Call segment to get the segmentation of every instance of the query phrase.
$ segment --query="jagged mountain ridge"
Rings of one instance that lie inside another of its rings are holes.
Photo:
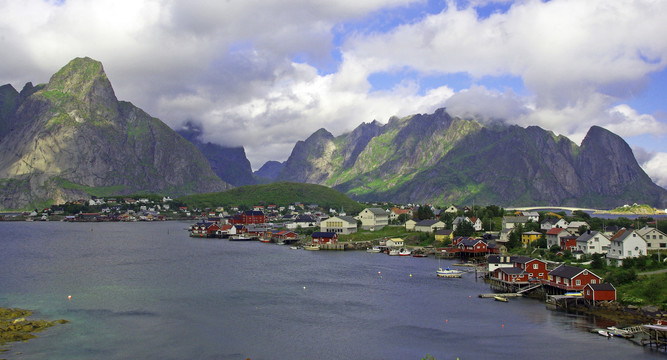
[[[577,206],[608,208],[634,202],[651,204],[659,208],[667,205],[667,191],[653,183],[637,163],[628,145],[618,136],[600,127],[592,127],[580,147],[567,138],[534,126],[526,128],[498,124],[484,126],[476,121],[450,117],[443,108],[432,114],[418,114],[401,119],[393,118],[385,125],[376,128],[377,135],[355,142],[351,135],[369,124],[364,124],[352,132],[336,137],[322,129],[295,147],[278,179],[318,183],[331,186],[359,200],[446,204],[457,203],[496,204],[504,206],[532,205]],[[361,148],[357,157],[343,157]]]
[[[182,136],[196,146],[208,160],[214,173],[224,181],[234,186],[252,185],[256,183],[250,163],[246,156],[244,147],[227,147],[209,142],[204,142],[200,140],[202,130],[201,126],[188,121],[183,128],[177,131]]]
[[[173,195],[220,191],[231,187],[213,173],[207,161],[195,147],[160,121],[128,102],[118,101],[101,63],[89,58],[76,58],[51,77],[49,83],[33,87],[29,82],[18,95],[13,87],[3,86],[0,92],[0,182],[0,208],[16,209],[35,204],[45,204],[89,197],[92,193],[103,195],[118,195],[142,192],[163,193]]]

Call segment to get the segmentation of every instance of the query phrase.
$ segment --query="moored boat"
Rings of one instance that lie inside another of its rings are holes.
[[[411,255],[411,251],[409,249],[405,248],[401,248],[399,251],[398,255],[401,256],[409,256]]]
[[[508,302],[508,299],[505,297],[498,295],[494,296],[494,298],[496,301],[504,302]]]
[[[316,251],[320,250],[320,246],[316,244],[311,244],[309,245],[305,245],[303,248],[305,249],[303,250]]]
[[[366,251],[370,253],[377,253],[381,252],[381,248],[379,246],[375,246],[371,248],[368,248]]]
[[[399,254],[399,250],[397,249],[391,249],[388,254],[391,256],[398,256]]]
[[[461,278],[463,273],[463,271],[446,268],[447,269],[438,268],[437,272],[436,273],[438,277],[455,278]]]

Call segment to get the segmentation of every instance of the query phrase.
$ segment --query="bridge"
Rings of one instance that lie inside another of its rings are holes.
[[[595,209],[582,208],[572,207],[550,206],[535,206],[531,207],[521,207],[505,208],[505,210],[510,211],[525,211],[548,210],[563,210],[572,212],[573,211],[578,211],[595,212],[603,210]]]

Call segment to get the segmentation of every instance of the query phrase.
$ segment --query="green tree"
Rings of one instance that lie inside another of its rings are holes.
[[[540,248],[546,249],[547,247],[547,241],[545,235],[546,234],[542,234],[539,239],[535,242],[535,247]]]
[[[400,214],[397,219],[398,223],[400,224],[404,224],[408,219],[408,215],[406,214]]]
[[[425,220],[434,218],[434,214],[430,207],[431,206],[427,206],[423,205],[425,206],[419,206],[416,216],[419,220]]]
[[[592,255],[592,257],[591,268],[596,269],[603,269],[607,266],[606,265],[601,254],[596,253]]]
[[[473,224],[468,221],[464,220],[459,222],[457,226],[455,231],[453,233],[454,236],[466,236],[468,237],[473,235],[475,231]]]
[[[448,229],[452,229],[452,223],[455,217],[454,218],[454,214],[445,212],[442,212],[440,215],[439,220],[445,223],[445,228]]]

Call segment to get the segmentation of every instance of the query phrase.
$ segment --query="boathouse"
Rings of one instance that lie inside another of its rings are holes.
[[[588,300],[594,303],[601,301],[616,301],[616,289],[612,284],[608,283],[602,283],[600,284],[588,284],[584,286],[583,293],[583,297]]]
[[[549,288],[549,293],[554,294],[559,294],[571,291],[582,291],[587,284],[598,284],[601,282],[601,278],[589,270],[563,264],[549,272],[548,279],[543,284]]]
[[[336,233],[330,232],[313,232],[311,236],[313,245],[314,244],[320,244],[337,243],[338,241],[338,236]]]

